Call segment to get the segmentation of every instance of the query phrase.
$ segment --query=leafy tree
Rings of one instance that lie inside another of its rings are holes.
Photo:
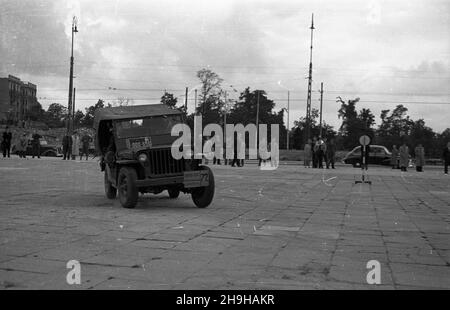
[[[165,91],[162,97],[161,98],[161,103],[164,104],[165,104],[171,108],[176,108],[177,102],[177,98],[175,98],[173,94],[166,91]]]
[[[79,127],[83,125],[83,120],[85,116],[83,112],[81,110],[77,110],[75,113],[74,118],[74,125],[77,127]]]
[[[37,104],[32,106],[32,107],[28,113],[27,114],[27,118],[32,121],[41,121],[45,122],[45,111],[42,107],[42,106],[38,101]]]
[[[337,96],[337,102],[341,102],[341,107],[338,111],[338,117],[342,119],[342,124],[339,130],[340,134],[342,137],[342,143],[345,148],[351,148],[359,143],[359,137],[363,135],[369,135],[373,141],[374,137],[374,131],[372,127],[375,123],[375,117],[369,109],[363,109],[358,113],[356,109],[356,104],[360,99],[349,100],[346,104],[342,98]]]
[[[377,142],[390,148],[394,145],[398,145],[402,143],[402,137],[410,135],[414,123],[407,114],[408,109],[402,105],[398,105],[389,115],[390,110],[383,110],[380,115],[381,123],[377,131]]]
[[[44,122],[51,128],[55,128],[64,127],[66,118],[67,118],[67,107],[64,106],[58,103],[52,103],[44,114]]]
[[[200,103],[197,109],[196,113],[202,113],[203,117],[203,124],[205,125],[209,123],[218,123],[223,105],[223,101],[221,99],[222,92],[221,85],[223,79],[219,77],[219,75],[209,69],[202,69],[197,72],[197,76],[199,79],[202,85],[200,93]]]
[[[246,124],[252,123],[256,125],[256,121],[258,101],[259,99],[259,124],[278,124],[281,126],[280,131],[280,148],[285,141],[286,133],[286,129],[284,125],[284,110],[277,112],[273,111],[275,105],[274,101],[268,98],[264,90],[257,90],[251,91],[248,86],[240,95],[239,100],[232,108],[228,118],[230,123],[248,125]],[[270,134],[270,126],[267,127]]]
[[[93,125],[93,123],[95,112],[98,108],[103,108],[105,107],[104,102],[102,99],[99,99],[96,104],[85,109],[87,111],[86,112],[83,119],[82,118],[81,125],[83,126],[92,127]]]
[[[294,126],[291,131],[294,149],[302,149],[306,141],[304,141],[306,126],[307,126],[306,117],[300,117],[299,120],[294,121]],[[311,110],[310,131],[312,137],[319,137],[320,132],[319,119],[319,110],[314,108]],[[331,138],[336,136],[336,131],[334,131],[333,126],[329,125],[324,121],[322,124],[322,136],[325,138]]]

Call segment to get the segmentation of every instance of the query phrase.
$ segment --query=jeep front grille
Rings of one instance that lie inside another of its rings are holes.
[[[167,175],[182,174],[184,171],[184,159],[176,160],[171,156],[171,148],[168,149],[155,149],[148,151],[148,155],[150,167],[151,175]]]

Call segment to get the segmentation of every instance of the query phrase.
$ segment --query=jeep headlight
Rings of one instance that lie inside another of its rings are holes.
[[[146,154],[145,153],[141,153],[138,157],[138,160],[142,163],[146,162],[148,158]]]

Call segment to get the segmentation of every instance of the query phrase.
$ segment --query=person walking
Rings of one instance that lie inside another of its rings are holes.
[[[310,168],[311,166],[312,151],[311,146],[311,139],[308,139],[308,140],[304,147],[304,167],[306,168]]]
[[[335,144],[334,139],[330,139],[328,145],[326,149],[326,168],[329,169],[331,163],[331,168],[334,169],[335,169],[335,160],[336,148]]]
[[[75,130],[72,136],[72,143],[71,156],[72,160],[75,160],[78,155],[79,157],[80,145],[80,139],[78,134]]]
[[[406,173],[409,162],[409,148],[406,144],[406,142],[403,142],[399,149],[400,161],[400,163],[399,163],[401,171],[405,171]]]
[[[444,173],[448,175],[448,168],[450,164],[450,142],[448,142],[447,145],[447,147],[445,147],[443,152],[444,166]]]
[[[35,129],[32,136],[32,157],[33,159],[36,155],[39,159],[40,157],[40,140],[42,137],[40,134],[39,135]]]
[[[3,149],[3,156],[5,159],[6,155],[9,159],[10,157],[10,151],[11,147],[12,135],[11,130],[10,132],[8,125],[5,129],[5,131],[3,134],[3,139],[2,143]]]
[[[398,149],[396,145],[393,145],[391,156],[390,165],[391,163],[392,169],[397,169],[399,168],[398,159],[399,153]]]
[[[417,145],[414,151],[415,155],[415,160],[416,170],[417,172],[421,172],[423,171],[423,167],[425,164],[425,153],[424,148],[421,143]]]
[[[80,154],[80,160],[82,159],[83,153],[86,157],[86,160],[88,160],[89,150],[90,143],[92,140],[92,139],[86,132],[81,139],[82,147],[82,151]]]
[[[20,158],[22,158],[26,159],[26,151],[28,144],[28,135],[25,131],[20,138],[18,142],[16,145],[16,149]]]

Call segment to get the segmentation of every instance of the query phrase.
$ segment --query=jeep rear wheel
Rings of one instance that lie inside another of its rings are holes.
[[[138,198],[138,190],[136,186],[137,174],[135,169],[128,167],[124,167],[120,169],[117,183],[118,185],[119,199],[121,203],[124,208],[133,208],[136,206]]]
[[[106,196],[108,199],[112,199],[116,198],[117,193],[117,189],[116,188],[112,186],[111,182],[108,179],[108,175],[106,170],[104,173],[104,183]]]
[[[168,193],[170,198],[173,199],[178,198],[179,194],[180,194],[180,190],[178,189],[168,189]]]
[[[206,166],[199,166],[200,170],[204,170],[208,171],[209,178],[209,182],[208,186],[196,188],[192,191],[192,197],[193,201],[197,207],[201,208],[205,208],[209,206],[214,196],[215,187],[214,176],[210,168]]]

